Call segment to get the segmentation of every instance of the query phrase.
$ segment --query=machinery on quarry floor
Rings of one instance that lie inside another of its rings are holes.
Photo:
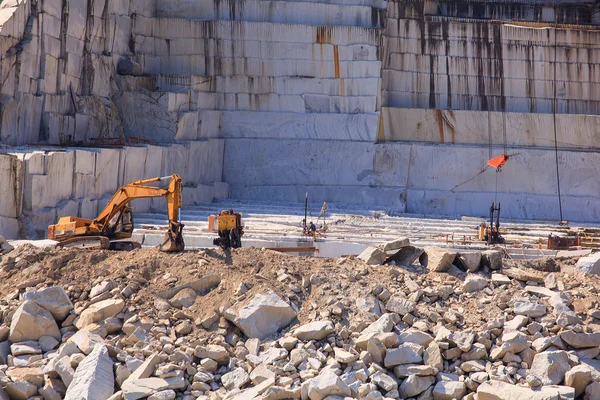
[[[159,246],[159,250],[166,252],[182,251],[184,247],[182,232],[184,225],[179,222],[179,213],[182,203],[182,197],[181,178],[175,174],[171,176],[134,181],[119,188],[105,207],[94,220],[69,216],[60,218],[57,224],[48,226],[48,238],[59,241],[59,246],[80,248],[97,249],[129,250],[140,247],[140,243],[121,240],[131,238],[134,227],[131,209],[128,205],[132,200],[143,198],[165,197],[167,201],[168,218],[169,226],[163,243]],[[167,189],[147,185],[149,184],[163,181],[170,179]]]
[[[228,210],[230,211],[224,210],[216,216],[216,227],[215,224],[215,216],[209,216],[209,231],[215,231],[215,227],[219,237],[213,240],[213,244],[219,246],[224,249],[231,248],[241,248],[241,238],[244,234],[241,216],[241,213],[234,213],[233,209]]]
[[[490,222],[489,226],[485,223],[481,223],[479,230],[479,240],[486,241],[488,245],[495,244],[502,244],[506,240],[501,236],[499,226],[500,228],[500,202],[496,207],[493,201],[490,208]]]

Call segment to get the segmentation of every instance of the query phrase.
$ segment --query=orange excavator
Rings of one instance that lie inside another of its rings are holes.
[[[163,243],[159,246],[159,250],[166,252],[175,252],[184,250],[184,243],[182,233],[184,225],[179,222],[179,213],[182,203],[182,185],[180,176],[175,174],[170,177],[159,177],[150,179],[134,181],[119,188],[107,205],[94,220],[69,216],[60,218],[57,224],[48,226],[48,238],[59,242],[59,247],[68,247],[94,249],[131,250],[141,246],[138,242],[121,240],[131,238],[134,228],[133,219],[129,203],[135,199],[143,198],[166,197],[167,203],[169,226]],[[164,181],[170,179],[168,186],[165,190],[148,184]]]

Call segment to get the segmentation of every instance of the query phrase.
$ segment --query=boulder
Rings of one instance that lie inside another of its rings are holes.
[[[391,332],[395,324],[394,325],[393,317],[391,313],[387,313],[380,316],[377,320],[367,327],[361,332],[361,335],[367,335],[371,334],[387,332]]]
[[[13,316],[10,328],[9,340],[14,343],[32,340],[38,340],[43,336],[51,336],[58,340],[62,338],[55,320],[51,313],[34,302],[27,299],[18,307]]]
[[[443,366],[443,360],[440,348],[436,341],[430,343],[424,353],[423,359],[425,364],[434,368],[438,370],[442,370]]]
[[[398,250],[406,246],[407,246],[411,245],[408,238],[398,238],[398,239],[377,245],[377,247],[384,251],[385,252],[389,251]]]
[[[565,342],[571,346],[575,348],[587,348],[596,347],[600,346],[600,333],[578,333],[571,331],[565,331],[560,333],[560,338]]]
[[[600,252],[597,252],[588,256],[580,258],[577,263],[576,266],[577,271],[585,274],[598,275],[600,274]]]
[[[457,259],[460,263],[467,271],[472,272],[476,272],[479,268],[481,261],[482,256],[480,252],[471,252],[467,253],[457,253]]]
[[[423,376],[411,375],[401,384],[399,392],[400,396],[404,398],[408,398],[415,397],[425,391],[431,386],[435,383],[435,376]]]
[[[489,268],[491,270],[501,270],[502,266],[503,253],[498,250],[487,250],[482,252],[482,265]]]
[[[488,284],[488,280],[483,276],[468,274],[461,288],[466,292],[470,293],[479,291],[485,288]]]
[[[350,397],[352,393],[349,387],[330,369],[324,369],[318,376],[309,381],[307,388],[307,395],[310,400],[322,400],[329,396],[345,396]]]
[[[114,384],[113,363],[108,353],[107,347],[103,345],[97,345],[94,349],[79,365],[76,371],[71,384],[68,388],[65,395],[65,400],[107,400],[114,392]]]
[[[396,380],[392,377],[382,371],[378,371],[371,376],[371,382],[375,384],[387,392],[398,389],[398,384]]]
[[[347,364],[351,363],[355,361],[359,358],[359,354],[354,354],[340,348],[336,347],[334,349],[334,359],[340,363]]]
[[[28,382],[34,385],[38,388],[44,386],[44,373],[41,368],[35,367],[25,367],[23,368],[9,368],[6,370],[6,374],[13,382],[22,381]]]
[[[312,322],[302,325],[294,330],[293,335],[297,338],[304,341],[315,340],[320,340],[325,339],[328,335],[334,331],[334,325],[332,321],[326,320],[316,321]]]
[[[198,346],[195,350],[195,356],[202,359],[209,358],[216,361],[217,363],[222,364],[229,362],[229,354],[226,348],[222,346],[218,345],[208,345],[204,346]]]
[[[250,381],[249,375],[243,368],[239,367],[225,374],[221,377],[221,381],[224,387],[228,390],[238,389]]]
[[[408,343],[412,343],[420,345],[425,347],[435,339],[432,336],[424,332],[412,328],[407,330],[402,331],[398,336],[398,342],[401,344]]]
[[[477,389],[477,400],[553,400],[574,399],[574,389],[563,386],[543,386],[535,389],[519,386],[496,380],[491,380],[481,384]]]
[[[362,260],[369,265],[381,265],[387,260],[387,255],[384,251],[377,247],[373,246],[369,246],[363,251],[359,254],[358,259]]]
[[[600,382],[594,382],[587,386],[585,393],[584,400],[600,400]]]
[[[462,399],[466,395],[467,389],[464,382],[454,381],[439,381],[434,387],[433,392],[433,396],[434,400],[445,400]]]
[[[101,336],[91,332],[87,330],[80,330],[70,337],[67,342],[74,343],[82,352],[86,354],[90,354],[94,349],[97,344],[101,344],[105,341]]]
[[[392,367],[396,365],[407,364],[420,363],[422,360],[422,347],[418,345],[408,344],[404,344],[396,348],[392,349],[388,349],[386,353],[384,363],[387,368]]]
[[[378,317],[382,315],[380,305],[378,300],[373,296],[367,295],[369,296],[361,297],[356,299],[356,308],[360,311],[376,315]]]
[[[168,389],[170,390],[166,390],[160,391],[148,397],[148,400],[174,400],[176,396],[176,392],[174,390]]]
[[[196,291],[191,288],[184,288],[181,290],[170,299],[170,303],[173,307],[180,308],[188,308],[192,306],[195,302],[197,295]]]
[[[256,295],[248,301],[234,306],[226,310],[224,317],[234,323],[247,337],[263,339],[288,326],[296,317],[297,313],[282,299],[273,290],[263,294]]]
[[[124,400],[135,400],[148,397],[149,396],[156,392],[164,390],[169,388],[169,382],[165,379],[152,377],[150,378],[136,379],[131,381],[125,382],[122,387]]]
[[[531,367],[527,374],[540,379],[543,385],[557,385],[562,383],[565,377],[565,373],[571,369],[571,367],[568,354],[564,351],[545,351],[535,355]]]
[[[592,382],[592,373],[588,365],[577,365],[565,373],[565,380],[564,384],[575,389],[575,397],[578,397],[584,393],[586,388],[588,384]]]
[[[454,344],[463,352],[468,352],[471,348],[476,336],[471,332],[458,331],[451,333],[448,337],[449,342]]]
[[[125,304],[122,299],[108,299],[93,304],[84,310],[75,324],[78,329],[82,329],[90,324],[110,318],[115,316],[121,312]]]
[[[36,395],[38,391],[38,387],[28,382],[22,381],[20,382],[12,382],[7,384],[5,388],[5,392],[11,400],[26,400]]]
[[[61,321],[65,319],[73,309],[73,305],[64,289],[58,285],[46,288],[35,291],[23,293],[23,299],[33,301],[41,307],[49,311],[56,320]]]
[[[401,315],[405,315],[410,313],[414,311],[416,306],[414,302],[398,296],[392,296],[387,302],[385,306],[386,310]]]
[[[424,252],[424,249],[408,245],[402,248],[397,252],[393,255],[388,258],[388,262],[393,261],[398,265],[408,267],[406,266],[410,266],[422,256]]]
[[[545,305],[541,304],[519,301],[514,302],[514,307],[513,311],[515,315],[523,315],[531,318],[535,318],[543,316],[546,314],[546,309]]]
[[[451,251],[437,247],[425,247],[425,254],[426,256],[422,263],[424,265],[428,268],[429,271],[436,272],[446,272],[450,268],[454,261],[456,256],[456,252]]]

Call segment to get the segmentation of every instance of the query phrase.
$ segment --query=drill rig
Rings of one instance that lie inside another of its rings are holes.
[[[166,197],[169,225],[164,242],[159,246],[159,250],[166,252],[182,251],[184,247],[182,232],[184,225],[179,222],[179,213],[182,203],[181,178],[175,174],[170,177],[159,177],[150,179],[134,181],[119,188],[107,205],[94,220],[69,216],[60,218],[57,224],[48,226],[48,238],[59,241],[59,246],[80,248],[97,249],[129,250],[140,247],[139,243],[131,241],[119,241],[131,238],[134,228],[133,219],[129,203],[133,200],[140,198]],[[149,184],[163,181],[170,179],[167,189],[147,185]]]
[[[216,226],[219,237],[213,240],[213,244],[219,246],[224,249],[231,248],[241,248],[241,238],[244,234],[241,216],[241,213],[235,213],[231,208],[229,211],[225,210],[221,211],[216,217],[217,226]],[[211,225],[211,221],[209,219],[209,226]]]

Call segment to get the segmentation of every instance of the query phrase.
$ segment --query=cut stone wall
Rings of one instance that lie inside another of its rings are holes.
[[[401,143],[378,144],[338,141],[252,139],[226,141],[224,178],[230,185],[230,195],[235,198],[267,201],[275,199],[301,203],[306,192],[310,193],[311,201],[323,201],[372,206],[383,206],[409,213],[458,217],[465,215],[487,217],[492,201],[501,201],[503,217],[522,219],[559,219],[559,214],[554,151],[530,149],[511,150],[514,155],[499,174],[487,166],[488,148],[480,146],[436,145]],[[559,151],[559,156],[563,217],[570,221],[600,221],[600,183],[596,177],[600,169],[600,154],[591,152]]]
[[[92,219],[99,213],[119,187],[134,180],[179,174],[183,182],[183,205],[192,205],[199,197],[204,201],[211,201],[215,197],[228,197],[227,184],[221,182],[224,144],[222,138],[168,146],[127,147],[119,149],[72,149],[65,151],[44,151],[24,150],[10,154],[0,154],[0,188],[14,188],[15,195],[0,202],[0,233],[8,238],[17,238],[20,233],[30,238],[43,238],[48,225],[55,223],[61,216],[78,216]],[[166,206],[164,199],[138,199],[131,203],[134,213],[156,209],[163,211]]]

